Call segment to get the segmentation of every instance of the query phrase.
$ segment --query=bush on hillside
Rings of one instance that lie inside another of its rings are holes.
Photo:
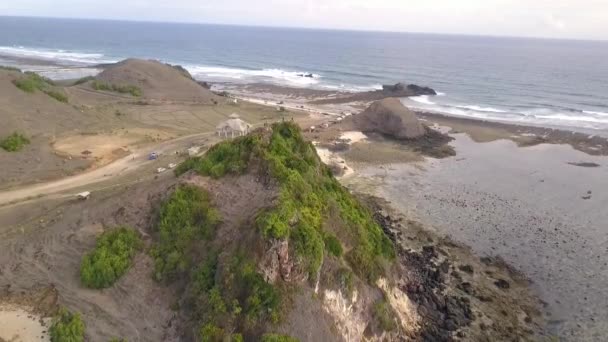
[[[96,248],[88,254],[84,256],[81,265],[80,274],[82,283],[87,287],[92,288],[106,288],[112,286],[121,276],[125,274],[130,267],[133,259],[136,254],[142,247],[142,242],[137,232],[130,228],[123,227],[104,232],[97,240]]]
[[[389,304],[385,300],[381,300],[374,305],[373,312],[373,316],[380,329],[383,331],[392,331],[396,329],[397,325],[395,321],[395,314]]]
[[[93,76],[88,76],[78,79],[75,83],[74,81],[74,85],[78,85],[83,84],[87,82],[95,80],[95,77]]]
[[[54,88],[55,84],[51,79],[44,77],[32,72],[25,72],[22,77],[13,81],[13,84],[18,88],[25,92],[29,93],[33,93],[37,90],[43,92],[58,101],[66,103],[68,102],[68,98],[66,94],[61,91]]]
[[[68,97],[64,93],[54,90],[46,90],[48,91],[44,91],[47,95],[51,97],[60,102],[67,103],[68,101]]]
[[[30,140],[24,135],[15,131],[14,133],[0,141],[0,147],[9,152],[16,152],[21,150],[26,145],[30,144]]]
[[[156,228],[159,234],[159,242],[152,250],[152,255],[155,259],[155,279],[160,280],[169,280],[189,269],[191,264],[190,247],[194,242],[210,238],[219,222],[220,218],[218,211],[211,206],[211,200],[209,194],[205,191],[192,185],[180,185],[162,206],[160,212],[160,219]]]
[[[52,324],[49,330],[51,342],[83,342],[84,340],[85,327],[79,314],[74,314],[62,308],[53,320]]]
[[[262,337],[261,342],[299,342],[299,340],[290,336],[278,334],[264,334]]]
[[[37,90],[41,91],[55,84],[49,79],[32,72],[26,72],[23,77],[20,78],[13,81],[14,85],[18,88],[26,92],[31,93],[35,92]]]
[[[103,91],[108,91],[115,92],[123,94],[129,94],[135,97],[139,97],[142,96],[142,89],[134,85],[118,85],[104,82],[97,80],[93,80],[92,85],[93,89]]]
[[[333,176],[329,168],[321,163],[312,144],[304,140],[297,125],[290,122],[273,124],[271,139],[265,139],[262,132],[255,132],[247,136],[223,142],[213,147],[202,157],[189,159],[176,170],[177,176],[193,169],[200,174],[217,178],[229,174],[238,174],[244,172],[253,158],[263,161],[263,167],[267,168],[280,185],[280,192],[276,207],[261,213],[256,219],[256,223],[264,237],[275,239],[291,239],[297,253],[307,268],[310,277],[314,279],[323,259],[323,253],[326,246],[331,253],[337,256],[342,255],[340,242],[330,238],[326,242],[322,224],[330,208],[335,208],[344,222],[345,229],[355,244],[347,254],[346,259],[357,273],[372,283],[382,274],[384,267],[383,260],[394,258],[394,249],[391,242],[374,219],[368,209],[359,203]]]

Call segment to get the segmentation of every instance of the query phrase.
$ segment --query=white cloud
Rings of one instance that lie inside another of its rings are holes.
[[[331,28],[372,30],[503,35],[602,39],[608,39],[608,0],[436,0],[432,1],[410,0],[218,0],[73,0],[20,0],[16,1],[0,1],[0,14],[15,15],[56,16],[192,22],[204,22],[234,24]]]

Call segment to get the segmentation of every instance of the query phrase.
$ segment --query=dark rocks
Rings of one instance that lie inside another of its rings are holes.
[[[462,265],[458,267],[458,269],[468,274],[473,274],[474,272],[474,270],[472,266],[470,265]]]
[[[376,101],[391,97],[396,97],[396,98],[417,96],[426,95],[438,95],[432,88],[420,86],[412,84],[407,85],[407,86],[402,83],[398,83],[394,85],[384,85],[382,90],[363,92],[351,94],[346,94],[341,96],[324,99],[312,102],[316,104],[331,104],[357,102],[369,102]]]
[[[575,166],[591,168],[592,167],[599,167],[600,165],[596,163],[590,162],[570,162],[567,164]]]
[[[507,281],[503,279],[499,279],[494,282],[495,286],[496,286],[501,289],[509,289],[510,287],[510,283]]]
[[[406,86],[402,83],[398,83],[394,85],[382,85],[382,91],[386,93],[396,93],[400,94],[407,93],[405,96],[409,96],[432,95],[438,95],[432,88],[419,86],[414,84],[410,84]]]

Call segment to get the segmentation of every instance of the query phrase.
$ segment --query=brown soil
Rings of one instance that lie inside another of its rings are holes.
[[[133,85],[138,87],[142,90],[144,99],[152,101],[171,102],[175,101],[211,104],[213,100],[218,100],[218,97],[176,68],[156,61],[135,59],[129,59],[110,66],[97,76],[96,78],[102,81],[118,85]]]
[[[273,108],[242,102],[233,105],[228,99],[214,96],[204,97],[211,93],[186,77],[176,69],[156,62],[131,62],[119,68],[132,67],[133,71],[124,73],[132,76],[144,73],[143,77],[148,81],[151,93],[165,91],[165,88],[153,88],[166,82],[169,87],[183,93],[204,91],[200,101],[179,97],[170,101],[154,99],[140,99],[118,93],[94,91],[89,84],[84,84],[62,88],[68,95],[69,103],[61,103],[41,92],[25,93],[13,85],[11,81],[21,76],[16,72],[0,70],[0,116],[4,120],[0,130],[0,139],[17,130],[29,137],[32,143],[18,153],[9,153],[0,149],[0,189],[12,188],[27,184],[44,182],[66,177],[116,160],[138,148],[181,136],[204,132],[213,132],[217,124],[236,111],[243,119],[253,124],[276,120],[282,116]],[[217,105],[205,103],[204,99],[217,99]],[[107,75],[115,74],[110,67]],[[298,117],[298,113],[287,114]],[[86,150],[93,153],[83,155]],[[171,75],[175,80],[167,80]]]
[[[161,286],[152,280],[153,261],[144,252],[137,257],[131,270],[111,288],[103,291],[85,289],[81,285],[78,273],[81,257],[94,246],[96,236],[106,229],[120,225],[128,225],[146,234],[152,222],[154,210],[167,191],[175,182],[174,178],[143,184],[127,189],[123,188],[106,192],[97,192],[95,197],[86,202],[68,201],[47,201],[44,205],[36,204],[26,205],[0,211],[0,224],[3,228],[0,241],[0,288],[5,290],[5,297],[16,296],[23,298],[22,293],[31,293],[32,287],[51,288],[55,299],[40,301],[35,297],[15,300],[20,304],[50,303],[38,306],[43,313],[50,314],[58,304],[80,313],[87,327],[87,339],[93,341],[106,341],[114,337],[123,337],[129,340],[161,341],[172,341],[171,319],[175,316],[170,308],[174,298],[170,289]]]

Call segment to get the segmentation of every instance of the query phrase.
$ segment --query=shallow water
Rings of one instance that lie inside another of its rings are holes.
[[[389,200],[398,208],[434,228],[437,232],[469,245],[480,255],[500,255],[532,280],[534,290],[547,305],[551,332],[570,341],[601,341],[608,333],[608,213],[608,157],[590,157],[565,145],[542,145],[520,149],[512,141],[502,141],[480,144],[459,133],[453,143],[458,156],[441,160],[430,159],[418,165],[396,164],[385,167],[367,167],[360,170],[362,179],[352,182]],[[596,162],[600,167],[584,167],[569,165],[570,162]]]

